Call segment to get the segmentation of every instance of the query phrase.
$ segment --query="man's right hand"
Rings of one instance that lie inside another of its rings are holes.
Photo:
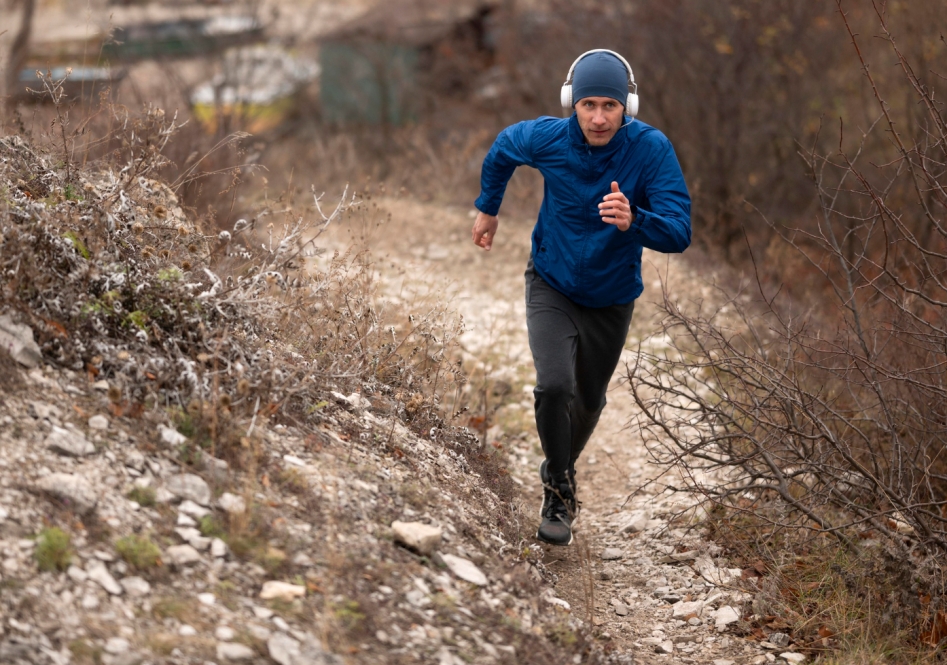
[[[490,251],[498,226],[498,220],[497,216],[490,215],[479,211],[472,230],[473,243],[487,251]]]

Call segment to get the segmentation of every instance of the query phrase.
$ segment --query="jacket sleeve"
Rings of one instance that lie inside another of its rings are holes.
[[[638,242],[645,248],[664,253],[681,253],[688,247],[691,241],[691,202],[680,166],[670,142],[665,142],[663,149],[659,148],[657,157],[651,168],[645,191],[648,209],[634,206],[635,219],[629,232],[634,233]]]
[[[525,165],[534,166],[532,157],[531,142],[534,121],[524,121],[505,128],[498,136],[484,160],[481,173],[481,192],[474,204],[477,209],[489,215],[497,215],[509,180],[517,166]]]

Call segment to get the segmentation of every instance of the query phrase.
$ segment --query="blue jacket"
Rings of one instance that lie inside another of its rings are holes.
[[[623,128],[604,146],[593,147],[586,144],[575,114],[566,119],[546,117],[514,124],[501,132],[484,160],[481,178],[481,193],[475,204],[478,210],[491,215],[497,215],[508,182],[517,166],[527,165],[539,170],[544,178],[544,197],[532,238],[534,269],[545,281],[579,305],[601,307],[630,302],[642,293],[641,265],[642,247],[665,253],[682,253],[691,242],[690,199],[677,158],[668,139],[658,130],[638,120]],[[636,217],[626,233],[601,220],[598,208],[614,180],[628,198]]]

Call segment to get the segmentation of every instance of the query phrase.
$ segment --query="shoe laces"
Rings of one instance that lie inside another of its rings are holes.
[[[575,499],[574,493],[568,483],[561,483],[558,488],[553,484],[544,485],[544,489],[549,493],[549,500],[544,514],[544,518],[551,519],[566,517],[570,520],[574,520],[577,515],[580,502]]]

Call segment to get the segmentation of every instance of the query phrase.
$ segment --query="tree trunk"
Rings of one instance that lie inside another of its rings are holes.
[[[18,92],[20,73],[27,60],[29,42],[35,7],[35,0],[19,0],[22,10],[20,28],[11,46],[8,60],[4,90],[6,97],[7,108],[12,111],[15,106],[15,97]],[[11,4],[15,7],[17,0],[11,0]]]

